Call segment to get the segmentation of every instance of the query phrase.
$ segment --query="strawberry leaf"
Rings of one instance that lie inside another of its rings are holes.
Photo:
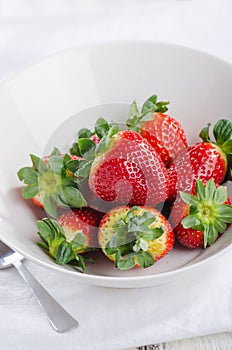
[[[167,111],[169,102],[157,102],[157,96],[153,95],[145,101],[142,107],[141,112],[139,110],[136,102],[134,100],[130,106],[127,122],[128,129],[138,132],[140,132],[141,123],[151,120],[154,118],[154,113],[157,112],[163,113]]]
[[[140,252],[136,254],[137,259],[139,264],[142,268],[147,268],[153,265],[155,261],[154,260],[153,256],[148,252],[144,251],[140,251]]]
[[[38,220],[36,224],[37,228],[39,232],[38,232],[40,236],[43,240],[44,242],[49,243],[53,238],[53,234],[50,227],[48,226],[50,225],[46,224],[47,223],[41,220]]]
[[[220,219],[218,217],[218,219],[215,223],[215,227],[219,233],[223,233],[226,229],[227,228],[227,224]]]
[[[232,223],[232,206],[227,204],[223,204],[218,207],[218,211],[219,217],[223,222],[228,223]]]
[[[107,255],[115,255],[115,266],[123,270],[125,270],[133,267],[136,262],[134,258],[139,256],[141,266],[146,267],[150,266],[155,262],[151,255],[147,250],[149,246],[147,242],[153,241],[159,238],[164,232],[163,227],[150,227],[156,220],[156,216],[151,212],[147,211],[141,212],[141,207],[135,206],[129,210],[124,218],[121,217],[112,227],[114,233],[113,234],[110,241],[105,245],[105,251]]]
[[[201,200],[205,199],[206,195],[205,191],[205,187],[202,182],[198,179],[196,181],[196,191],[198,199]]]
[[[166,107],[170,104],[169,100],[168,102],[158,102],[156,105],[157,108],[156,112],[163,113],[165,113],[168,109],[168,107]]]
[[[49,252],[49,248],[47,244],[43,242],[37,242],[37,245],[43,249]]]
[[[232,181],[232,155],[228,154],[230,155],[227,155],[227,163],[228,161],[227,173],[225,179],[225,180]]]
[[[65,199],[65,201],[70,207],[75,208],[79,208],[87,206],[87,203],[81,192],[77,189],[77,188],[69,186],[71,187],[64,187],[63,190],[63,195]]]
[[[221,147],[224,153],[228,154],[226,155],[232,154],[232,140],[230,139],[231,140],[226,140],[222,145]]]
[[[216,190],[216,186],[214,180],[212,179],[210,179],[207,183],[205,187],[205,196],[207,199],[208,200],[213,200]]]
[[[90,130],[86,128],[83,128],[79,130],[78,135],[78,139],[83,138],[90,138],[94,133]]]
[[[102,117],[99,117],[96,122],[95,127],[95,132],[100,139],[101,139],[109,132],[110,126],[108,122]]]
[[[141,117],[140,122],[141,123],[142,123],[153,120],[154,118],[154,113],[150,112],[149,112],[145,114]]]
[[[75,266],[77,266],[78,270],[78,271],[82,272],[86,272],[86,267],[85,260],[88,260],[86,259],[82,256],[80,254],[76,254],[75,257],[76,260],[74,261],[76,262]]]
[[[61,153],[59,149],[55,147],[54,146],[53,152],[52,150],[51,156],[61,156]]]
[[[188,216],[184,218],[181,222],[182,226],[185,228],[190,228],[199,226],[201,223],[198,218],[194,215],[188,215]]]
[[[58,215],[56,201],[54,197],[55,196],[50,195],[46,193],[45,192],[44,199],[44,208],[47,214],[52,217],[57,218]]]
[[[153,95],[147,99],[144,103],[142,107],[141,112],[143,114],[145,114],[149,112],[155,112],[156,110],[157,95]]]
[[[43,241],[44,242],[38,242],[37,244],[44,249],[49,251],[49,253],[56,261],[59,265],[71,264],[75,267],[78,267],[78,271],[83,272],[87,269],[86,268],[85,261],[89,261],[93,263],[93,259],[79,255],[82,253],[93,249],[94,248],[85,246],[86,239],[84,235],[80,232],[78,232],[74,239],[70,242],[66,241],[65,233],[63,229],[56,220],[45,218],[45,219],[37,221],[37,227],[39,231],[38,233]]]
[[[188,193],[183,193],[185,192],[180,191],[180,195],[182,200],[187,204],[192,205],[196,205],[196,207],[199,203],[199,199],[196,197]]]
[[[102,138],[100,142],[97,146],[95,151],[95,155],[98,155],[104,152],[108,149],[109,145],[110,145],[111,139],[113,136],[113,135],[117,134],[119,130],[119,126],[116,124],[112,124],[107,134],[105,134]]]
[[[137,104],[136,101],[133,101],[130,106],[128,116],[131,118],[138,118],[137,120],[135,119],[133,120],[136,121],[140,118],[140,112]],[[130,119],[132,120],[134,119]]]
[[[128,224],[132,218],[133,219],[135,216],[135,211],[140,210],[140,207],[138,206],[133,206],[128,212],[125,219],[125,222]]]
[[[66,175],[66,170],[67,170],[71,173],[75,175],[75,173],[79,168],[81,160],[69,160],[66,162],[65,163],[63,167],[64,170],[63,177],[67,176]]]
[[[79,251],[86,243],[86,239],[85,235],[82,234],[82,232],[78,232],[74,239],[71,242],[72,247],[73,251]]]
[[[205,142],[210,142],[209,129],[211,125],[212,124],[208,123],[207,126],[202,129],[199,135],[200,138]]]
[[[68,263],[75,258],[75,256],[72,250],[72,248],[71,244],[65,241],[59,245],[59,246],[56,253],[56,262],[60,265],[64,265]]]
[[[82,157],[88,160],[93,160],[94,158],[95,153],[96,145],[93,141],[87,138],[81,138],[78,140],[78,144]]]
[[[211,141],[209,135],[209,128],[210,124],[208,124],[206,128],[205,128],[201,131],[200,136],[203,140],[203,141],[208,142],[215,144],[215,142],[217,146],[221,148],[221,151],[227,159],[227,173],[224,180],[232,180],[232,126],[232,122],[228,120],[224,119],[219,119],[213,128],[213,132],[216,142]]]
[[[226,187],[222,186],[220,186],[215,190],[213,199],[215,204],[220,205],[222,205],[227,199],[227,191]]]
[[[71,147],[69,151],[70,151],[70,154],[77,156],[81,156],[81,154],[78,143],[76,142],[74,142]]]
[[[85,178],[89,177],[90,169],[91,171],[92,161],[86,161],[82,160],[84,161],[80,161],[78,170],[75,172],[75,176],[78,177]]]
[[[152,241],[157,239],[162,236],[162,235],[164,232],[165,231],[161,228],[149,228],[151,229],[147,229],[144,233],[140,235],[140,237],[148,241]]]
[[[52,219],[47,219],[49,218],[43,220],[48,224],[52,231],[54,236],[54,239],[59,239],[60,237],[65,238],[65,233],[63,229],[56,220]]]
[[[79,145],[79,139],[89,139],[94,133],[90,130],[86,128],[83,128],[79,130],[78,134],[77,141],[73,143],[69,151],[71,155],[82,156],[81,151]]]
[[[17,174],[20,181],[22,181],[26,184],[38,184],[38,172],[34,169],[31,167],[24,167],[20,169]]]
[[[22,196],[24,199],[28,199],[32,198],[37,194],[38,194],[40,190],[39,191],[39,187],[38,184],[31,184],[29,185],[24,188],[23,188],[22,192]]]
[[[36,156],[31,154],[30,156],[34,169],[40,173],[41,174],[47,171],[48,170],[47,166],[44,161],[40,158]]]
[[[51,170],[55,173],[59,175],[61,174],[61,172],[63,165],[63,160],[60,156],[56,155],[52,155],[54,156],[49,157],[49,159],[48,163]]]
[[[209,224],[208,235],[207,239],[207,243],[208,245],[212,245],[214,243],[218,236],[218,231],[215,225]]]
[[[206,248],[208,243],[209,230],[209,226],[207,225],[205,225],[204,228],[204,248]]]
[[[149,112],[158,112],[163,113],[167,111],[168,109],[167,105],[171,102],[158,102],[157,104],[157,97],[158,96],[154,95],[152,96],[146,100],[142,107],[142,108],[141,112],[143,116]]]
[[[118,248],[127,244],[134,241],[136,237],[135,236],[133,232],[128,232],[127,225],[117,226],[115,226],[114,224],[113,229],[115,232],[110,242],[110,248]]]
[[[43,241],[45,242],[49,249],[49,253],[54,259],[56,256],[57,250],[60,245],[64,240],[65,242],[65,237],[63,234],[61,226],[54,220],[53,220],[46,218],[41,221],[37,221],[37,227],[39,230],[38,234],[39,234]]]
[[[129,116],[127,120],[127,126],[128,126],[130,130],[132,130],[136,132],[138,132],[140,131],[140,127],[138,125],[141,117],[140,114],[136,101],[133,101],[131,105],[130,106],[128,116]]]
[[[30,154],[30,156],[33,166],[36,171],[39,171],[39,166],[41,159],[38,157],[34,155]]]
[[[228,120],[224,119],[220,119],[215,125],[213,129],[213,132],[217,145],[222,146],[225,142],[231,138],[232,134],[232,123]]]
[[[122,259],[118,260],[117,265],[117,267],[121,270],[127,270],[133,268],[135,265],[135,261],[134,257],[130,257],[126,259]]]
[[[108,241],[105,247],[105,252],[106,250],[107,255],[112,255],[116,253],[117,252],[117,248],[115,247],[111,247],[111,241]]]
[[[136,225],[143,225],[147,227],[153,223],[156,219],[156,217],[153,213],[149,212],[145,212],[141,215],[139,215],[130,218],[132,222],[136,223]]]
[[[232,206],[228,204],[224,204],[228,197],[227,189],[223,186],[216,187],[215,183],[213,179],[212,179],[204,186],[201,181],[197,179],[196,193],[197,191],[198,200],[196,201],[193,200],[194,196],[192,195],[181,193],[181,197],[184,201],[190,205],[189,211],[189,215],[184,218],[181,222],[182,226],[187,229],[191,228],[195,230],[203,231],[204,235],[204,249],[208,245],[213,244],[218,237],[219,232],[221,234],[226,230],[227,224],[232,223]],[[205,194],[204,191],[202,185],[205,189]]]

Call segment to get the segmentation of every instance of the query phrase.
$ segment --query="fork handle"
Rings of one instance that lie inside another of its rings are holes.
[[[42,308],[47,315],[50,322],[53,327],[57,332],[62,333],[72,330],[78,326],[78,322],[51,296],[48,292],[33,276],[24,265],[22,262],[18,261],[13,264],[23,278],[30,287],[37,299]]]

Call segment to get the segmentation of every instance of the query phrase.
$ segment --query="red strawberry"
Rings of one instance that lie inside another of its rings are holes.
[[[52,257],[55,258],[57,263],[61,265],[71,263],[76,265],[83,270],[85,269],[85,258],[79,254],[92,250],[98,246],[97,235],[99,222],[101,217],[99,213],[90,208],[86,207],[81,209],[74,209],[73,211],[69,211],[58,217],[57,221],[46,218],[37,222],[38,233],[43,241],[38,243],[42,247],[47,250]]]
[[[127,206],[115,208],[108,212],[102,219],[100,223],[98,237],[99,244],[102,249],[104,254],[111,260],[115,262],[115,266],[122,270],[125,270],[140,266],[140,267],[145,268],[152,266],[154,262],[166,255],[172,248],[174,243],[174,234],[170,224],[162,214],[158,210],[148,207],[141,207],[135,206],[131,208]]]
[[[97,211],[103,214],[107,213],[110,210],[115,207],[115,203],[113,201],[113,203],[105,201],[98,197],[92,192],[91,191],[88,184],[88,181],[81,181],[79,185],[79,188],[81,192],[86,200],[88,205],[88,207],[92,208]]]
[[[201,180],[204,184],[212,178],[218,184],[222,183],[228,174],[228,179],[231,175],[232,161],[231,154],[232,156],[232,141],[231,137],[232,133],[232,124],[230,121],[222,119],[215,124],[213,131],[215,138],[215,142],[212,142],[209,137],[209,125],[199,133],[204,142],[199,143],[188,148],[187,151],[179,155],[174,161],[168,170],[170,181],[170,186],[169,199],[174,200],[178,191],[182,191],[191,193],[194,190],[197,178]]]
[[[196,194],[190,194],[182,192],[181,191],[180,196],[173,204],[171,212],[170,219],[173,225],[176,238],[181,244],[189,248],[205,247],[214,243],[218,236],[226,230],[227,224],[232,223],[232,208],[227,192],[226,187],[220,186],[216,186],[212,178],[205,186],[198,178],[196,181]]]
[[[23,198],[28,199],[28,198],[32,199],[35,204],[45,209],[49,216],[57,217],[57,207],[68,207],[77,208],[85,206],[87,203],[77,187],[76,178],[70,168],[70,162],[80,161],[80,157],[65,155],[61,154],[58,149],[54,149],[51,155],[47,156],[42,159],[34,155],[30,155],[33,166],[21,168],[18,172],[18,178],[26,184],[28,185],[23,189],[22,194]]]
[[[44,197],[42,193],[39,193],[37,194],[33,197],[31,199],[34,204],[39,207],[43,209],[44,209]]]
[[[133,205],[154,205],[163,202],[167,199],[169,191],[168,177],[166,169],[159,155],[141,135],[135,132],[126,130],[116,133],[110,138],[106,138],[108,143],[105,147],[102,141],[99,145],[101,148],[94,160],[89,175],[89,186],[92,192],[103,200],[109,202]]]
[[[76,209],[69,211],[58,217],[57,221],[62,227],[65,233],[67,241],[72,241],[77,233],[77,232],[81,232],[85,237],[86,242],[85,243],[86,246],[96,247],[98,246],[97,233],[99,223],[102,216],[100,213],[88,207],[84,207],[86,208]]]
[[[162,113],[166,111],[168,102],[157,102],[157,96],[153,95],[144,103],[140,113],[135,100],[131,105],[129,113],[129,119],[127,120],[127,124],[130,129],[139,132],[152,146],[159,154],[167,167],[171,164],[172,160],[185,150],[187,146],[187,142],[184,130],[183,129],[179,122],[172,117]]]

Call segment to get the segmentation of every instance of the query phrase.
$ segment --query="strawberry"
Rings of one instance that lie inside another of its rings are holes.
[[[115,262],[115,267],[116,267],[122,270],[127,270],[138,266],[145,268],[152,266],[154,262],[158,260],[168,253],[172,249],[174,242],[174,234],[170,224],[162,214],[158,210],[148,207],[143,207],[135,206],[131,208],[127,206],[123,206],[112,209],[102,219],[99,226],[98,238],[99,244],[104,254],[111,260]]]
[[[209,180],[205,186],[198,178],[196,184],[195,194],[180,192],[180,195],[173,205],[171,212],[170,219],[173,225],[176,238],[181,244],[189,248],[206,247],[213,244],[218,237],[226,230],[227,224],[232,223],[232,207],[229,200],[226,187],[216,185],[213,179]]]
[[[94,160],[92,164],[89,176],[89,186],[92,192],[98,197],[105,201],[116,204],[143,205],[154,205],[163,202],[167,199],[169,191],[168,177],[166,169],[159,155],[141,135],[132,131],[125,130],[123,131],[114,133],[113,136],[106,136],[105,140],[102,139],[97,150]]]
[[[18,172],[18,179],[28,185],[22,189],[22,196],[26,199],[31,198],[35,204],[45,209],[48,215],[54,217],[58,217],[57,207],[61,207],[68,208],[66,207],[78,208],[86,206],[87,204],[83,196],[77,187],[77,181],[71,169],[70,163],[79,162],[80,158],[73,156],[65,155],[61,154],[59,150],[55,148],[51,155],[47,156],[42,159],[34,155],[30,155],[33,166],[31,167],[23,167]]]
[[[85,271],[85,263],[86,257],[81,254],[92,250],[98,246],[97,236],[98,226],[101,217],[99,213],[90,208],[86,207],[81,209],[76,209],[64,213],[55,220],[47,218],[37,221],[38,234],[39,234],[43,242],[39,242],[38,245],[48,251],[50,255],[54,258],[58,264],[62,265],[70,263],[75,265],[82,270]]]
[[[91,191],[88,184],[88,180],[86,180],[80,182],[79,187],[80,190],[86,200],[89,207],[92,208],[101,213],[104,214],[116,206],[114,202],[111,202],[113,203],[105,201],[98,197],[93,193]]]
[[[153,205],[163,202],[167,199],[169,188],[167,171],[161,158],[146,140],[139,134],[130,130],[126,130],[119,132],[119,126],[114,123],[109,123],[101,117],[96,121],[94,132],[100,139],[99,145],[89,139],[89,134],[87,131],[85,137],[79,137],[77,141],[69,152],[72,152],[75,148],[78,152],[74,153],[81,155],[85,160],[80,162],[79,167],[75,174],[79,178],[79,182],[82,183],[88,179],[89,187],[94,197],[99,198],[101,203],[110,202],[113,206],[122,204],[137,205],[142,205],[146,204]]]
[[[170,182],[169,200],[174,200],[178,191],[182,191],[191,193],[195,187],[197,178],[206,183],[212,178],[217,184],[221,184],[226,178],[231,179],[232,157],[232,124],[229,120],[221,119],[215,125],[213,129],[213,133],[216,141],[211,141],[209,135],[209,124],[201,131],[200,136],[203,140],[203,141],[187,148],[186,152],[183,153],[178,156],[171,165],[168,171]]]
[[[171,163],[173,159],[174,159],[187,148],[187,142],[184,130],[183,129],[179,122],[169,115],[163,113],[167,111],[169,102],[157,102],[157,96],[153,95],[144,103],[140,112],[135,101],[131,104],[129,112],[129,117],[127,121],[127,126],[132,130],[139,132],[151,145],[161,157],[167,168]]]

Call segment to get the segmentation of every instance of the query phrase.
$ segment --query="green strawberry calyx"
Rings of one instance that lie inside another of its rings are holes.
[[[100,154],[108,150],[110,146],[111,142],[113,136],[119,132],[119,124],[112,122],[107,122],[103,117],[99,117],[95,124],[94,131],[87,129],[81,129],[78,134],[77,140],[73,144],[70,150],[70,153],[77,156],[84,158],[75,164],[78,165],[74,171],[75,176],[81,181],[88,178],[94,159]],[[101,141],[97,144],[89,138],[94,135],[95,133]]]
[[[57,209],[58,206],[66,208],[80,208],[86,206],[87,204],[85,199],[79,190],[76,178],[72,172],[70,162],[78,162],[72,159],[68,154],[62,155],[58,149],[54,148],[53,152],[46,159],[42,159],[34,155],[30,155],[32,163],[32,167],[24,167],[19,170],[17,174],[20,181],[24,182],[27,186],[23,188],[22,193],[23,198],[34,198],[38,193],[42,195],[44,208],[48,215],[55,218],[58,216]]]
[[[164,101],[157,102],[158,97],[156,96],[158,95],[153,95],[147,99],[144,103],[140,112],[136,101],[133,101],[131,105],[130,104],[129,115],[127,121],[127,125],[129,129],[138,132],[140,132],[141,124],[144,122],[155,119],[154,118],[154,113],[165,113],[168,109],[167,105],[171,102],[162,102]]]
[[[216,240],[220,234],[224,233],[226,229],[228,224],[232,223],[232,206],[225,203],[228,198],[227,188],[223,186],[216,186],[213,179],[209,180],[205,186],[198,178],[196,181],[196,195],[192,195],[188,193],[180,192],[181,199],[190,206],[189,215],[184,218],[181,222],[182,226],[187,229],[190,228],[197,230],[203,231],[204,235],[204,249],[208,245],[212,245]]]
[[[211,140],[209,133],[210,125],[212,124],[208,123],[207,126],[202,129],[199,135],[204,142],[208,142],[214,144],[219,147],[220,150],[224,156],[227,160],[227,174],[225,178],[225,180],[232,180],[232,122],[226,119],[219,119],[213,128],[213,134],[215,141]]]
[[[62,265],[69,264],[81,272],[86,272],[86,262],[95,263],[92,259],[82,254],[95,249],[92,247],[86,246],[86,239],[84,235],[81,231],[76,233],[75,237],[70,241],[67,240],[65,233],[62,227],[56,220],[48,218],[44,218],[43,220],[38,220],[37,225],[38,233],[42,241],[37,243],[39,246],[49,253],[52,258],[54,258],[57,264]]]
[[[163,234],[164,230],[162,227],[150,227],[156,220],[156,216],[151,212],[147,211],[139,215],[135,215],[135,211],[141,211],[141,207],[134,206],[129,210],[124,219],[120,218],[112,227],[114,233],[111,239],[104,248],[107,255],[115,255],[115,266],[121,270],[127,270],[133,268],[137,263],[143,268],[151,267],[155,262],[153,257],[148,250],[148,242],[158,239]]]

